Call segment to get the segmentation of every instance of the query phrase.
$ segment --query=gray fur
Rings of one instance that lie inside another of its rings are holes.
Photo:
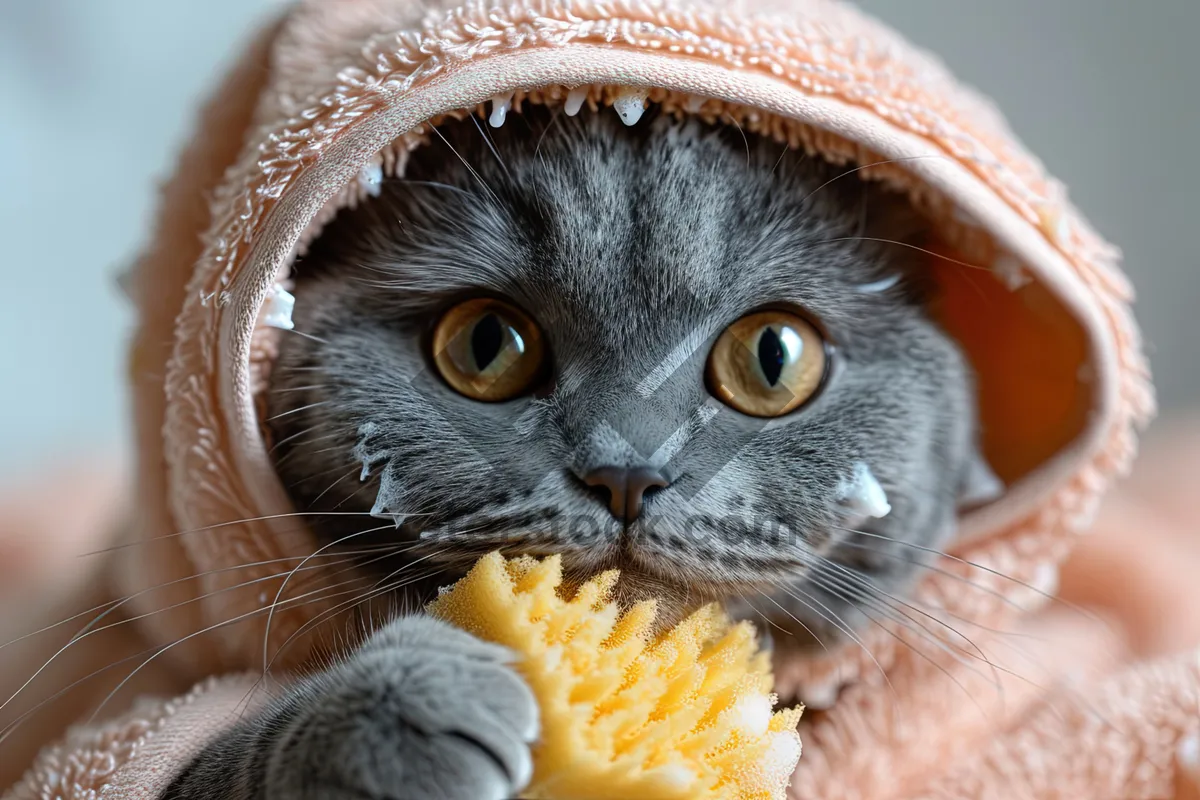
[[[742,614],[767,616],[799,640],[829,646],[879,617],[872,602],[908,590],[921,566],[912,546],[936,549],[953,530],[957,498],[970,471],[974,425],[971,378],[959,349],[929,319],[914,249],[880,242],[919,232],[902,202],[842,171],[727,127],[650,115],[627,130],[611,112],[572,119],[533,107],[494,132],[469,121],[444,126],[444,138],[417,152],[403,179],[384,182],[382,196],[338,217],[297,267],[295,323],[275,367],[269,404],[277,467],[298,509],[308,512],[371,511],[398,526],[366,535],[380,521],[350,516],[315,517],[314,527],[326,541],[401,541],[450,579],[487,550],[561,555],[574,575],[620,566],[626,597],[652,592],[685,605],[717,597]],[[776,302],[801,307],[826,331],[834,347],[833,368],[818,398],[768,425],[724,407],[706,390],[703,364],[721,329],[750,311]],[[553,363],[546,383],[528,397],[484,405],[456,394],[435,375],[426,354],[428,335],[441,310],[476,292],[502,295],[528,312],[543,329]],[[321,759],[335,748],[346,771],[361,767],[359,796],[393,797],[401,784],[373,785],[381,753],[419,774],[427,758],[475,781],[493,765],[469,758],[459,741],[427,739],[392,716],[359,715],[357,697],[375,697],[391,673],[358,669],[364,650],[330,683],[309,682],[282,706],[322,729],[289,740]],[[647,497],[642,518],[624,527],[580,478],[596,466],[659,467],[672,484]],[[839,499],[839,485],[864,461],[887,491],[892,511],[882,519],[857,519]],[[404,702],[423,703],[443,694],[483,700],[460,669],[423,697],[404,693]],[[436,654],[387,649],[394,670]],[[466,702],[446,711],[451,726],[475,714]],[[296,777],[266,767],[271,792]],[[352,758],[337,731],[351,731],[363,750]],[[466,797],[412,789],[405,798]],[[269,717],[256,728],[259,740],[276,728]],[[294,752],[293,768],[306,775],[304,756]]]
[[[270,800],[345,800],[349,798],[389,798],[401,800],[506,800],[527,785],[532,771],[529,746],[538,736],[538,710],[532,693],[508,666],[509,653],[429,617],[411,616],[398,619],[381,628],[345,662],[293,686],[262,714],[247,720],[207,748],[170,789],[163,800],[247,799]]]

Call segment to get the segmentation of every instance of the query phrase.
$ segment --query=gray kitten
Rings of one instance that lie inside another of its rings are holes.
[[[927,316],[916,248],[901,246],[920,231],[903,202],[845,172],[736,129],[651,114],[629,129],[610,111],[575,118],[534,106],[493,132],[472,119],[449,124],[374,198],[335,219],[296,268],[296,330],[286,338],[272,378],[268,416],[279,475],[326,544],[383,548],[370,566],[409,600],[422,600],[485,552],[560,553],[574,577],[620,566],[625,598],[655,593],[676,613],[703,600],[722,599],[737,613],[765,616],[804,645],[834,643],[890,613],[887,598],[905,593],[921,567],[916,548],[936,548],[950,533],[975,460],[972,383],[962,353]],[[168,793],[174,798],[508,798],[525,784],[536,726],[536,705],[499,650],[424,617],[391,621],[343,663],[290,689],[271,709],[208,748]],[[784,399],[765,415],[745,405],[755,379]],[[726,334],[757,313],[785,321],[738,340]]]

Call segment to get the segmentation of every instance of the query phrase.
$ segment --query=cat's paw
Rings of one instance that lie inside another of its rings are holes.
[[[266,797],[331,800],[347,798],[403,798],[407,800],[508,800],[526,786],[532,773],[530,746],[538,735],[538,708],[533,694],[509,665],[510,653],[428,617],[407,617],[385,626],[346,662],[311,681],[292,698],[294,712],[277,739],[265,771]]]

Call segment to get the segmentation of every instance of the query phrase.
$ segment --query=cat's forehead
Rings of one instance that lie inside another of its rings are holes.
[[[521,201],[493,209],[508,225],[510,238],[523,244],[503,265],[518,286],[540,299],[567,305],[573,313],[590,313],[609,320],[616,309],[645,314],[648,326],[656,319],[667,325],[671,313],[736,313],[774,299],[821,305],[838,300],[857,279],[841,248],[823,240],[845,233],[858,211],[827,199],[802,207],[815,178],[779,169],[784,160],[766,145],[731,144],[727,133],[661,117],[643,134],[627,131],[601,119],[573,123],[575,128],[550,133],[539,143],[537,158],[529,158],[518,140],[500,149],[506,164],[487,170]],[[775,159],[770,172],[763,168],[768,159]]]
[[[846,190],[856,182],[831,180],[830,170],[765,139],[743,139],[736,130],[662,117],[631,129],[604,114],[554,120],[530,113],[527,127],[508,126],[496,132],[467,120],[446,128],[442,139],[413,155],[407,177],[388,184],[384,205],[370,204],[354,212],[357,222],[338,228],[350,238],[342,244],[366,269],[360,289],[385,313],[396,304],[417,314],[479,290],[511,298],[543,323],[551,335],[611,342],[650,337],[675,340],[714,318],[728,323],[757,307],[779,302],[797,305],[824,319],[860,317],[873,299],[857,294],[854,287],[882,278],[883,258],[863,258],[859,241],[862,190]],[[404,295],[374,295],[381,275]]]

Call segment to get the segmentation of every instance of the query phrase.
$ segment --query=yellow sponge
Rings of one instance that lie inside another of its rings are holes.
[[[517,667],[539,700],[542,724],[540,740],[534,751],[534,778],[521,798],[539,800],[782,800],[801,751],[796,727],[803,708],[775,712],[769,656],[759,649],[752,625],[733,624],[716,605],[704,607],[658,638],[653,637],[654,601],[644,602],[621,612],[610,597],[619,573],[608,571],[583,584],[571,599],[561,596],[562,570],[560,558],[506,560],[495,552],[479,561],[467,576],[443,592],[430,606],[431,613],[480,637],[512,649],[521,657]]]

